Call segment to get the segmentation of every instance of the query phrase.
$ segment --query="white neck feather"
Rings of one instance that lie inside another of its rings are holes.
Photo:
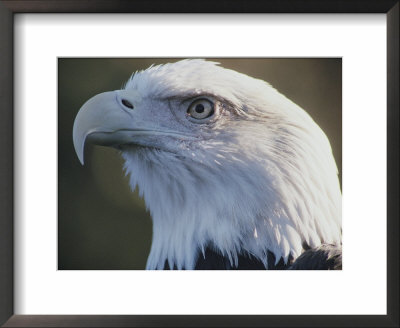
[[[192,151],[194,146],[188,147],[188,156],[178,157],[173,154],[152,149],[127,150],[123,152],[126,172],[130,175],[130,185],[133,190],[137,185],[140,193],[144,198],[153,220],[153,239],[146,269],[162,269],[167,261],[170,268],[193,269],[199,256],[203,256],[204,248],[210,245],[236,265],[239,254],[251,254],[267,265],[267,250],[271,251],[278,260],[282,257],[286,262],[291,254],[294,260],[301,254],[303,242],[314,248],[324,243],[340,244],[341,240],[341,195],[334,162],[327,139],[315,123],[312,130],[295,129],[287,136],[281,131],[279,140],[265,137],[265,130],[260,126],[265,142],[257,145],[236,143],[237,149],[219,151],[218,145],[196,150],[196,156]],[[253,126],[253,131],[257,134],[257,128]],[[295,140],[302,140],[298,145]]]

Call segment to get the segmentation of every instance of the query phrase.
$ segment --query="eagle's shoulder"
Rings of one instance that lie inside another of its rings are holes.
[[[324,244],[316,248],[307,250],[294,261],[291,257],[286,265],[282,258],[277,262],[273,253],[268,251],[267,255],[268,263],[268,270],[342,270],[342,252],[340,246],[328,244]],[[237,265],[232,265],[228,258],[216,251],[211,247],[207,247],[204,252],[204,254],[200,254],[195,265],[195,270],[264,270],[266,269],[263,263],[258,259],[248,254],[242,254],[238,256]],[[164,267],[164,270],[170,270],[167,260]]]
[[[342,270],[342,251],[341,246],[333,245],[329,244],[325,244],[316,248],[307,250],[297,258],[295,262],[287,269],[294,270]]]

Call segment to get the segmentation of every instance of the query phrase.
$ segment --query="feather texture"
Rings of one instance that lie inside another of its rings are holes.
[[[272,266],[267,254],[272,253],[277,264],[280,260],[287,264],[290,259],[296,260],[302,253],[304,244],[314,248],[326,244],[341,245],[341,195],[336,166],[328,139],[323,132],[307,113],[267,83],[219,66],[215,63],[201,60],[185,60],[175,63],[151,67],[144,71],[136,72],[126,84],[124,92],[140,95],[139,114],[160,129],[178,131],[193,138],[166,136],[155,137],[147,144],[124,145],[120,147],[132,190],[137,186],[153,219],[153,237],[151,250],[146,269],[163,269],[166,262],[169,268],[194,269],[208,245],[212,244],[215,251],[228,260],[230,266],[235,267],[243,257],[250,256],[263,264],[266,269]],[[186,119],[187,100],[203,96],[214,101],[218,110],[216,117],[203,124],[196,124]]]

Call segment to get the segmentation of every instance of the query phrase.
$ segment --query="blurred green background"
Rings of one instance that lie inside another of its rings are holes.
[[[58,58],[58,270],[85,270],[92,269],[107,270],[144,269],[151,243],[152,233],[151,219],[137,193],[131,193],[128,184],[128,178],[124,176],[122,169],[123,162],[115,150],[103,147],[89,147],[85,153],[85,166],[81,166],[75,154],[72,139],[72,130],[74,119],[80,108],[90,97],[102,92],[120,89],[135,70],[145,69],[151,65],[177,61],[177,58]],[[341,174],[342,151],[342,63],[340,58],[263,59],[209,58],[221,63],[223,67],[230,68],[254,77],[266,80],[282,93],[307,111],[325,132],[330,140],[339,171]]]

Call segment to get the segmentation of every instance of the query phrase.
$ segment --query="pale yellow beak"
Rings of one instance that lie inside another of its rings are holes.
[[[76,153],[81,163],[84,164],[84,148],[86,142],[89,138],[91,142],[102,145],[111,146],[123,143],[125,138],[127,139],[126,130],[132,129],[132,116],[129,111],[129,108],[122,107],[118,91],[112,91],[99,94],[88,100],[80,109],[76,117],[73,128],[73,141]]]

